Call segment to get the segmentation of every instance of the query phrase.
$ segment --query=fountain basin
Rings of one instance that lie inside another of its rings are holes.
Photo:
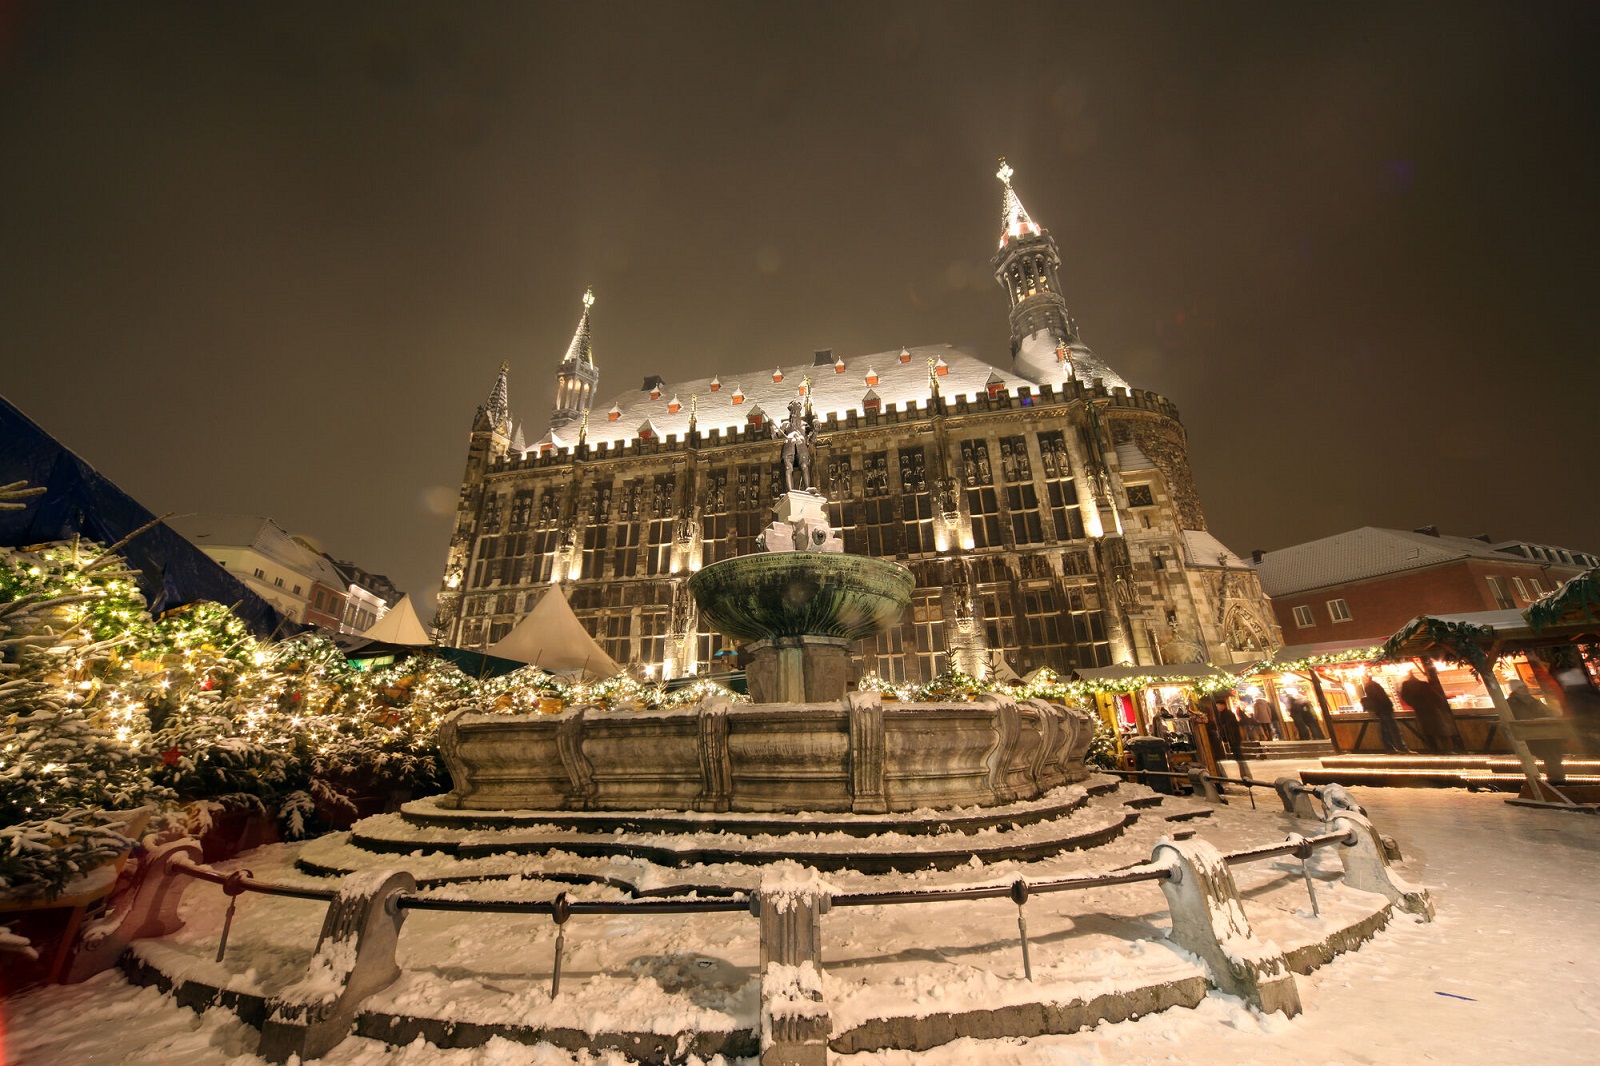
[[[1094,729],[1087,713],[1044,701],[984,695],[975,701],[884,705],[874,693],[854,693],[840,702],[785,705],[743,705],[713,702],[690,708],[621,712],[576,706],[556,715],[511,716],[455,712],[440,729],[441,751],[456,788],[438,804],[450,809],[637,810],[872,813],[996,805],[1031,799],[1088,776],[1082,759]]]
[[[854,641],[880,632],[897,622],[909,604],[915,581],[909,569],[887,560],[839,553],[797,551],[756,554],[726,559],[703,568],[690,578],[688,587],[698,602],[702,618],[717,630],[742,641],[757,642],[773,638],[826,637]]]
[[[849,687],[851,642],[882,632],[897,622],[908,606],[915,581],[909,569],[887,560],[839,553],[785,551],[736,557],[715,563],[694,574],[688,583],[707,625],[747,645],[749,693],[757,703],[799,703],[841,699]]]

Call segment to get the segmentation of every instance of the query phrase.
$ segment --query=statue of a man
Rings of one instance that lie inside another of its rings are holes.
[[[786,491],[809,491],[813,488],[811,476],[811,451],[815,438],[814,429],[805,417],[801,402],[796,400],[789,403],[789,415],[774,432],[784,440],[781,462]]]

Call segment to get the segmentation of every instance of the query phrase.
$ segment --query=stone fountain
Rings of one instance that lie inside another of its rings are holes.
[[[558,715],[518,717],[458,712],[441,729],[441,750],[456,787],[432,803],[441,810],[761,812],[784,815],[823,813],[863,815],[1025,803],[1088,776],[1082,759],[1094,729],[1086,713],[1041,700],[985,694],[973,700],[886,704],[877,693],[849,691],[851,645],[897,624],[911,600],[913,574],[892,561],[847,554],[827,518],[826,499],[809,487],[809,443],[790,432],[784,449],[788,489],[779,497],[757,553],[708,565],[689,580],[704,620],[745,646],[752,705],[711,698],[694,707],[637,711],[575,706]],[[785,432],[800,420],[793,410]]]

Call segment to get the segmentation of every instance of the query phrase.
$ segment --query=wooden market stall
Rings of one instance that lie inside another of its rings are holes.
[[[1218,773],[1216,742],[1199,712],[1199,697],[1230,687],[1235,680],[1232,674],[1212,664],[1171,664],[1159,666],[1117,666],[1079,669],[1075,676],[1094,691],[1096,708],[1105,723],[1120,740],[1125,735],[1160,736],[1172,745],[1170,757],[1175,770],[1197,759],[1210,773]]]

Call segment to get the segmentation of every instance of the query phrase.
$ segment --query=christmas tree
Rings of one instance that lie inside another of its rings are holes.
[[[75,878],[123,853],[133,843],[118,832],[125,821],[114,812],[130,810],[165,796],[149,775],[153,756],[145,744],[149,727],[138,702],[127,700],[120,683],[128,669],[126,651],[148,619],[140,593],[115,556],[91,544],[74,542],[24,550],[0,548],[0,890],[9,894],[56,896]]]

